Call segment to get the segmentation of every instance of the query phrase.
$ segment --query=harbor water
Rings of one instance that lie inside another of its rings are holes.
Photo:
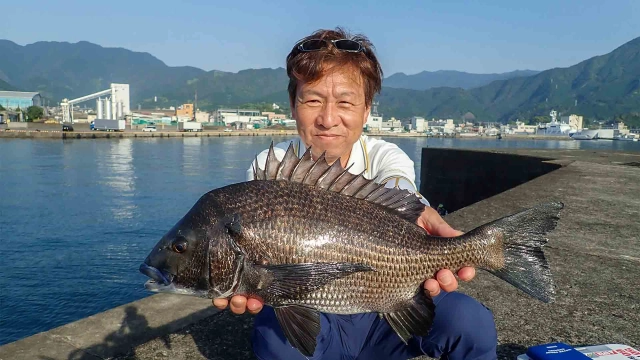
[[[5,344],[150,295],[142,286],[146,278],[138,272],[138,266],[161,236],[177,222],[206,191],[236,182],[243,181],[255,155],[269,146],[271,140],[278,142],[286,138],[252,137],[231,137],[213,138],[193,137],[167,139],[55,140],[1,139],[0,144],[0,306],[0,345]],[[399,145],[415,162],[418,175],[422,147],[457,148],[533,148],[556,149],[601,149],[640,152],[640,142],[614,141],[580,141],[411,138],[391,137],[385,139]]]

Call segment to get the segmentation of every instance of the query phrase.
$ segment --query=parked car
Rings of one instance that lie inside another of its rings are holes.
[[[146,126],[144,126],[146,127],[141,130],[144,132],[155,132],[157,131],[156,126],[148,125]]]
[[[62,131],[70,131],[70,132],[74,131],[74,129],[72,125],[63,124],[62,127]]]

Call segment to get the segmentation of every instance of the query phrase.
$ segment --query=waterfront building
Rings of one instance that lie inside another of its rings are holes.
[[[444,125],[443,129],[445,134],[451,134],[455,133],[455,127],[454,120],[452,119],[447,119],[445,124]]]
[[[197,110],[196,113],[195,120],[196,122],[205,123],[210,122],[210,113],[202,111]]]
[[[213,118],[216,123],[227,125],[235,123],[265,123],[268,121],[268,117],[262,115],[259,110],[245,109],[224,109],[222,108],[217,110],[213,114]]]
[[[415,130],[418,132],[424,132],[425,130],[425,119],[422,117],[413,116],[411,120],[411,129]]]
[[[183,104],[176,109],[176,113],[175,114],[179,121],[188,121],[193,119],[194,117],[194,104]]]
[[[525,125],[525,123],[520,121],[516,121],[516,128],[513,132],[513,133],[518,134],[535,134],[538,128],[538,126],[534,125]]]
[[[561,123],[568,124],[572,130],[576,130],[579,131],[583,129],[583,116],[575,115],[576,114],[572,114],[568,116],[562,116],[561,119]]]
[[[401,121],[396,119],[393,116],[390,120],[381,122],[381,131],[401,131],[403,128]]]
[[[278,114],[274,112],[262,112],[261,115],[267,117],[268,121],[281,120],[287,119],[287,116],[284,114]]]
[[[0,105],[6,109],[11,110],[15,110],[19,108],[25,110],[31,106],[42,106],[42,100],[41,95],[37,92],[4,91],[0,91]]]

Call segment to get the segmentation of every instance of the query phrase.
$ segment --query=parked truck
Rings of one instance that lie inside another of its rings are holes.
[[[100,119],[95,119],[91,127],[92,130],[105,131],[125,131],[125,120]]]
[[[178,130],[184,132],[190,131],[189,132],[195,131],[200,132],[202,131],[202,123],[197,122],[193,121],[186,121],[184,122],[178,122]]]

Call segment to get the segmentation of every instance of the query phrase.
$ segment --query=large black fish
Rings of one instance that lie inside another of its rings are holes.
[[[313,162],[309,148],[300,160],[290,146],[281,162],[276,157],[271,145],[264,170],[254,164],[255,180],[231,185],[208,192],[192,208],[157,244],[139,269],[151,278],[145,285],[147,289],[158,292],[171,292],[210,298],[227,298],[239,294],[260,299],[274,308],[284,333],[292,345],[306,355],[313,355],[320,326],[319,312],[342,314],[376,312],[381,314],[405,342],[413,335],[426,336],[430,330],[434,314],[433,300],[422,289],[422,284],[440,269],[447,268],[455,271],[464,266],[483,268],[543,302],[551,302],[554,292],[550,270],[541,248],[546,243],[545,234],[555,228],[562,202],[547,203],[486,224],[453,239],[431,236],[414,222],[425,208],[416,195],[404,190],[386,188],[360,175],[350,174],[337,160],[330,166],[323,156]]]

